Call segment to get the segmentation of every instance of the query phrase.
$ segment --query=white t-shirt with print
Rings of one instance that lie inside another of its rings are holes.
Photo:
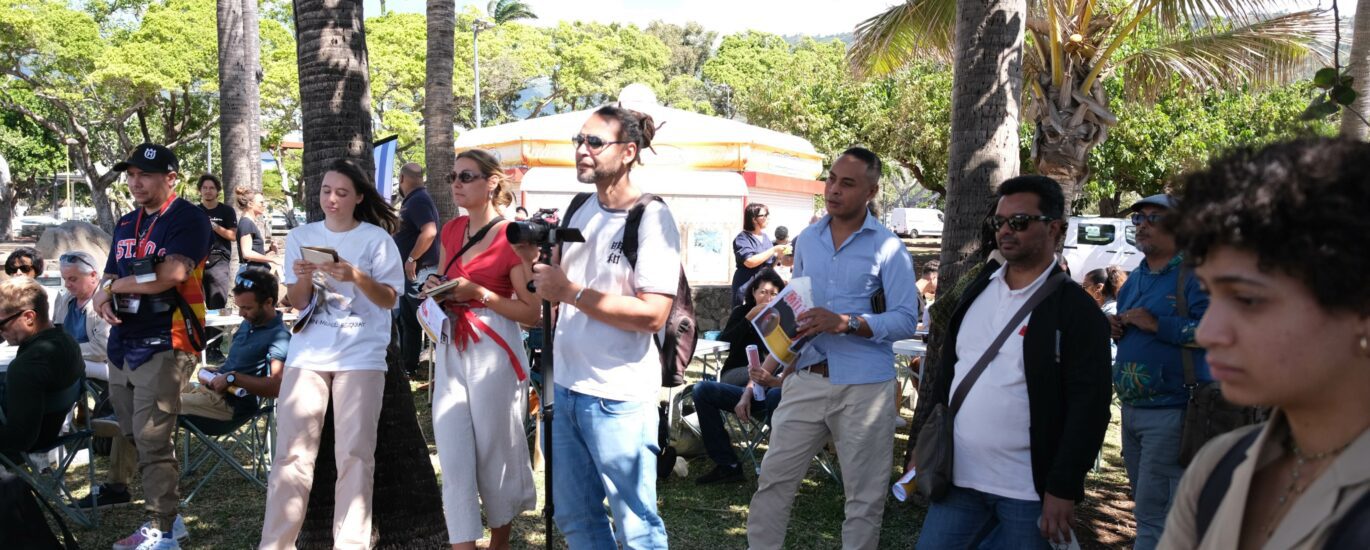
[[[368,299],[354,283],[343,283],[321,273],[315,273],[315,281],[323,284],[326,290],[324,307],[315,313],[305,328],[291,338],[286,366],[321,371],[386,370],[385,355],[390,340],[392,321],[390,309],[383,308]],[[380,227],[364,222],[347,232],[334,232],[326,228],[323,222],[315,222],[293,229],[286,238],[284,284],[294,284],[297,279],[293,269],[294,262],[302,258],[301,246],[329,247],[337,251],[340,257],[379,283],[399,291],[403,288],[404,276],[401,256],[391,236]]]
[[[627,211],[605,209],[593,196],[574,213],[568,225],[582,231],[587,243],[564,243],[560,264],[570,281],[606,294],[635,296],[641,292],[675,296],[678,287],[680,270],[680,242],[678,230],[669,210],[661,202],[653,201],[646,206],[638,231],[639,245],[635,271],[621,252]],[[559,309],[554,350],[556,384],[582,394],[619,401],[655,401],[661,385],[661,368],[658,350],[650,333],[625,331],[592,318],[569,304],[562,304]]]

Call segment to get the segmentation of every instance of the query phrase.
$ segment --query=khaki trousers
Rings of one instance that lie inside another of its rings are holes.
[[[211,419],[224,421],[232,419],[234,411],[232,406],[226,400],[223,394],[202,386],[197,386],[181,396],[182,401],[181,414],[197,416]]]
[[[126,485],[131,481],[138,463],[137,451],[133,443],[116,424],[98,421],[92,423],[92,429],[96,437],[109,437],[112,441],[110,459],[110,468],[108,482],[117,485]]]
[[[334,549],[364,549],[370,546],[372,515],[372,497],[376,435],[384,388],[384,371],[374,370],[336,372],[316,371],[292,367],[285,370],[277,406],[278,427],[275,456],[269,482],[265,516],[259,548],[263,550],[293,549],[305,516],[319,444],[330,394],[336,403],[333,412],[337,477],[335,485]]]
[[[134,369],[112,368],[109,372],[111,395],[110,399],[124,434],[131,435],[136,446],[145,500],[145,508],[156,528],[165,532],[171,531],[179,502],[179,464],[175,455],[175,436],[181,403],[180,397],[197,363],[196,355],[174,350],[156,353],[146,362]]]
[[[757,490],[750,504],[747,529],[749,547],[753,550],[777,550],[783,547],[793,500],[814,456],[832,438],[835,444],[841,469],[846,503],[842,533],[843,549],[873,549],[877,547],[884,506],[892,475],[895,408],[894,381],[855,385],[834,385],[825,377],[800,370],[783,381],[781,403],[773,414],[769,448],[763,459]]]

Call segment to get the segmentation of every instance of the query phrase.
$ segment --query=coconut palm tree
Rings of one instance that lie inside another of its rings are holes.
[[[427,0],[426,34],[426,76],[423,111],[427,183],[432,191],[431,196],[442,220],[455,218],[458,212],[449,192],[445,188],[446,180],[454,163],[453,94],[455,7],[454,0]]]
[[[1362,140],[1367,139],[1367,131],[1370,127],[1365,119],[1370,117],[1370,0],[1358,0],[1353,26],[1350,56],[1348,67],[1357,96],[1354,102],[1348,107],[1355,113],[1342,113],[1340,135]]]
[[[260,106],[259,79],[261,74],[256,0],[217,0],[218,45],[220,92],[220,139],[221,169],[224,185],[223,201],[232,205],[232,192],[240,184],[260,192],[260,143],[259,126]]]
[[[537,19],[538,16],[534,13],[528,4],[520,0],[492,0],[488,3],[486,12],[496,25],[503,24],[507,22],[524,19]]]
[[[1029,0],[1023,76],[1029,102],[1026,113],[1036,123],[1031,153],[1037,172],[1060,180],[1069,198],[1077,198],[1090,173],[1087,161],[1090,150],[1107,139],[1109,128],[1117,123],[1101,80],[1115,74],[1125,78],[1124,88],[1131,99],[1153,99],[1169,89],[1204,90],[1286,82],[1303,73],[1322,53],[1333,26],[1322,11],[1303,11],[1270,17],[1274,0],[1126,0],[1117,3],[1098,0]],[[876,75],[893,71],[915,57],[947,58],[954,42],[955,0],[909,0],[859,24],[848,60],[857,75]],[[1161,40],[1132,42],[1145,22],[1157,31]]]

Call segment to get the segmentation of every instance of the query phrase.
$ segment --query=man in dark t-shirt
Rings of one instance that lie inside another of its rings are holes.
[[[237,229],[236,225],[237,215],[233,208],[220,201],[222,185],[219,179],[211,174],[202,174],[199,181],[200,202],[198,206],[205,212],[209,219],[213,236],[202,282],[206,308],[214,310],[222,308],[227,304],[229,289],[232,283],[231,255],[232,243],[236,242]],[[207,351],[210,361],[218,361],[223,359],[222,353],[216,348],[212,348]],[[218,329],[208,329],[209,338],[217,335]]]
[[[137,208],[119,219],[114,229],[113,244],[105,266],[104,281],[93,299],[96,312],[113,325],[108,342],[110,397],[123,433],[133,436],[137,449],[149,524],[119,544],[136,546],[143,539],[171,538],[177,514],[179,473],[173,445],[182,387],[198,362],[198,353],[204,346],[205,299],[201,283],[212,237],[209,219],[203,210],[173,194],[178,165],[174,152],[161,145],[142,144],[133,151],[128,160],[115,165],[113,170],[124,172]]]
[[[398,314],[402,365],[411,375],[417,371],[422,342],[421,328],[417,321],[416,313],[418,305],[416,282],[424,279],[417,274],[426,270],[435,270],[439,261],[437,247],[433,245],[438,231],[439,213],[424,184],[424,172],[422,167],[413,162],[402,166],[400,173],[400,190],[403,202],[400,211],[400,227],[393,237],[401,254],[405,256],[406,292],[401,296]]]

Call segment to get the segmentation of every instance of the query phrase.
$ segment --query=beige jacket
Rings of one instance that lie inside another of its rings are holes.
[[[88,342],[80,344],[83,358],[86,362],[101,363],[107,363],[107,343],[111,326],[94,311],[93,300],[88,300],[83,308],[86,316],[86,326]],[[58,296],[52,314],[53,324],[61,326],[65,321],[69,305],[74,298],[68,291],[62,290]]]
[[[1255,471],[1279,458],[1288,427],[1282,413],[1277,411],[1268,423],[1241,429],[1214,439],[1202,449],[1187,468],[1170,511],[1159,548],[1165,550],[1229,550],[1238,548],[1251,480]],[[1356,502],[1370,491],[1370,429],[1358,436],[1294,503],[1263,548],[1270,550],[1321,550],[1339,520]],[[1203,539],[1196,541],[1197,503],[1204,484],[1221,459],[1241,437],[1255,429],[1262,430],[1244,459],[1233,472],[1232,482]]]

